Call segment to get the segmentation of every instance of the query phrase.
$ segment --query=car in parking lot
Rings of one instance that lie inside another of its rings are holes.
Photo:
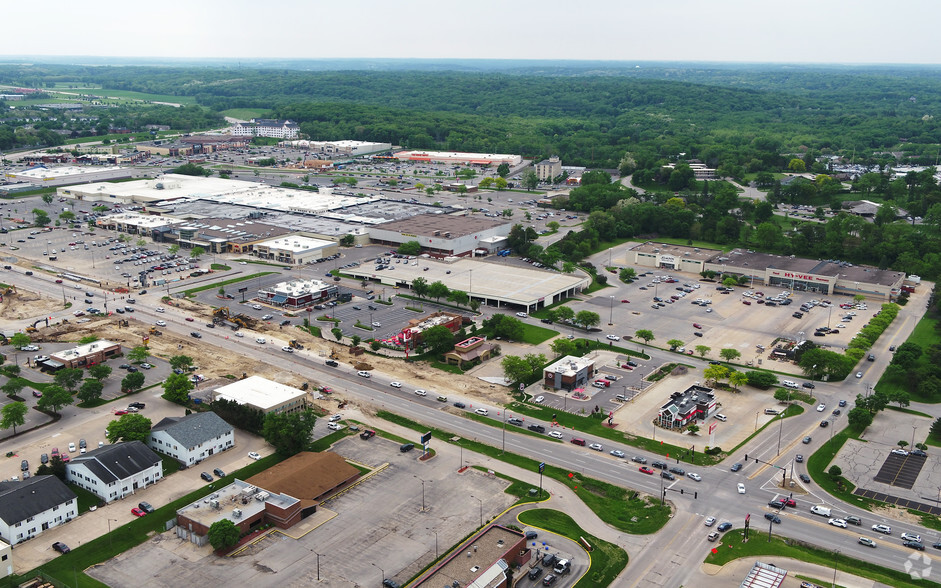
[[[544,400],[544,396],[540,395],[536,397],[533,400],[534,403],[542,403]]]
[[[210,482],[214,481],[212,475],[207,472],[203,472],[199,476],[205,481]]]
[[[528,316],[528,314],[524,312],[518,312],[517,311],[516,316],[522,318],[527,318]]]
[[[135,516],[138,517],[142,517],[148,514],[141,509],[137,507],[135,507],[131,509],[131,513]]]
[[[219,468],[214,468],[213,472],[217,477],[221,478],[225,477],[225,474],[223,470]]]
[[[148,514],[153,513],[155,509],[154,508],[150,503],[146,502],[140,502],[138,506],[142,511]]]
[[[717,531],[722,532],[724,532],[732,528],[732,524],[729,522],[723,522],[717,527]]]
[[[249,458],[255,460],[259,460],[261,457],[259,453],[255,452],[249,452],[248,455]]]
[[[52,549],[57,552],[63,554],[69,553],[70,549],[65,543],[61,542],[56,542],[52,544]]]

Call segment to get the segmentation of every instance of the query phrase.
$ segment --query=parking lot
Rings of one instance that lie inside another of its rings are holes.
[[[460,475],[439,456],[425,463],[418,461],[419,452],[400,453],[398,443],[377,437],[364,441],[354,436],[337,443],[334,450],[345,458],[381,471],[320,507],[317,514],[282,533],[273,534],[242,554],[208,566],[211,547],[195,548],[190,544],[183,544],[169,531],[89,571],[90,575],[111,586],[131,585],[144,576],[154,586],[176,586],[184,584],[224,585],[298,585],[316,582],[318,552],[321,584],[329,586],[380,585],[382,578],[393,578],[401,584],[446,551],[479,524],[507,508],[515,499],[503,492],[506,482],[471,469]]]

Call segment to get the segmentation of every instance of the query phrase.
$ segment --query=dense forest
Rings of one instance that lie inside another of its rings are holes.
[[[641,168],[683,152],[713,167],[724,167],[735,175],[759,171],[779,171],[788,160],[781,155],[808,152],[854,156],[860,161],[875,161],[872,155],[890,151],[903,153],[902,161],[935,163],[941,138],[941,70],[922,68],[722,67],[666,65],[636,69],[616,65],[582,67],[572,65],[498,71],[313,71],[195,67],[90,67],[46,65],[0,66],[0,83],[18,85],[95,83],[107,88],[195,98],[198,104],[217,112],[233,108],[272,108],[275,116],[297,120],[305,133],[316,139],[355,139],[385,141],[410,147],[517,153],[536,158],[558,153],[567,164],[616,168],[626,152],[631,152]]]

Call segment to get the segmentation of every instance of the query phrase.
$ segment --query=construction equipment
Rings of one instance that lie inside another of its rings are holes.
[[[330,359],[338,359],[339,357],[335,350],[331,350],[330,355]]]
[[[305,347],[296,340],[289,340],[289,345],[292,349],[303,350],[304,348]]]
[[[156,327],[152,326],[151,326],[149,330],[149,333],[153,335],[158,336],[162,335],[162,332],[157,329]],[[124,320],[125,324],[128,322]]]
[[[39,331],[35,328],[36,327],[31,326],[27,326],[25,329],[25,332],[28,333],[35,333]]]
[[[220,321],[227,326],[235,328],[254,328],[257,319],[245,314],[231,314],[229,307],[219,307],[213,311],[213,315],[214,319]]]
[[[124,319],[118,319],[118,326],[121,327],[129,327],[129,323],[128,320]]]

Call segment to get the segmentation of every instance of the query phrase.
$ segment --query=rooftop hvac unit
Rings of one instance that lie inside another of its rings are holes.
[[[232,514],[233,518],[237,518],[235,519],[241,518],[242,514],[242,510],[237,508],[233,510]]]
[[[256,488],[252,486],[247,486],[241,490],[241,494],[244,496],[249,496],[253,495],[256,491]]]
[[[220,507],[219,501],[217,500],[211,500],[209,504],[214,509],[219,509]]]
[[[258,501],[263,502],[269,498],[270,494],[267,492],[260,492],[255,495],[255,499]]]

